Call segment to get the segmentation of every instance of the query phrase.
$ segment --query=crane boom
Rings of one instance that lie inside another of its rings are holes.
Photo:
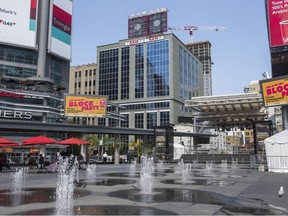
[[[188,30],[189,32],[190,42],[192,42],[192,37],[194,29],[195,30],[213,30],[217,31],[222,30],[227,30],[227,28],[226,27],[214,26],[184,26],[182,27],[168,27],[168,30]]]

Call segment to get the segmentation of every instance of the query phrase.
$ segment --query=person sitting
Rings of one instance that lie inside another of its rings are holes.
[[[48,166],[47,165],[47,169],[48,171],[53,173],[57,171],[57,161],[56,160],[53,162]]]
[[[34,157],[29,157],[29,162],[28,163],[29,169],[33,169],[34,167],[35,165],[36,167],[37,163]]]

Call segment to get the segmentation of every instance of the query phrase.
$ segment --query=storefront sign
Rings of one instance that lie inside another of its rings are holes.
[[[32,113],[30,112],[18,111],[4,110],[0,110],[0,118],[11,119],[22,119],[27,120],[32,119]]]

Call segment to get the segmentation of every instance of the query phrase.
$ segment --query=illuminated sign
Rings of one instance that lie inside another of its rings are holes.
[[[0,43],[5,43],[23,47],[26,47],[35,49],[36,45],[36,38],[37,16],[38,0],[1,0],[0,3]]]
[[[260,84],[264,105],[265,106],[275,106],[284,105],[288,104],[288,78],[287,76],[285,77],[279,77],[278,79],[274,78],[272,79],[260,80]]]
[[[142,39],[138,39],[132,40],[125,42],[126,47],[127,46],[130,45],[134,45],[144,43],[155,41],[162,40],[166,37],[162,36],[154,36],[156,37],[151,37]]]
[[[15,94],[17,93],[15,93],[3,91],[0,91],[0,97],[7,97],[20,98],[24,98],[39,99],[45,99],[41,96],[33,95]]]
[[[269,31],[270,47],[272,47],[288,45],[288,1],[286,0],[268,0],[267,8],[268,22]]]
[[[101,96],[97,97],[98,96],[77,95],[67,95],[69,94],[65,95],[65,116],[76,117],[81,117],[79,116],[86,117],[105,117],[106,115],[107,99],[105,96]]]
[[[128,20],[128,37],[131,38],[146,36],[165,32],[168,30],[167,21],[167,9],[165,8],[166,9],[161,9],[147,13],[148,12],[143,12],[136,15],[131,15]]]

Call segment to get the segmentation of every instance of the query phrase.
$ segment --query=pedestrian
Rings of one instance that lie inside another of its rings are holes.
[[[1,163],[0,161],[1,165],[0,171],[2,171],[2,167],[4,166],[9,170],[11,170],[11,168],[10,168],[8,159],[4,149],[2,151],[1,159]]]
[[[43,169],[44,167],[44,158],[42,154],[40,154],[39,157],[39,169]]]
[[[107,158],[108,156],[106,152],[103,154],[103,159],[105,164],[107,162]]]

